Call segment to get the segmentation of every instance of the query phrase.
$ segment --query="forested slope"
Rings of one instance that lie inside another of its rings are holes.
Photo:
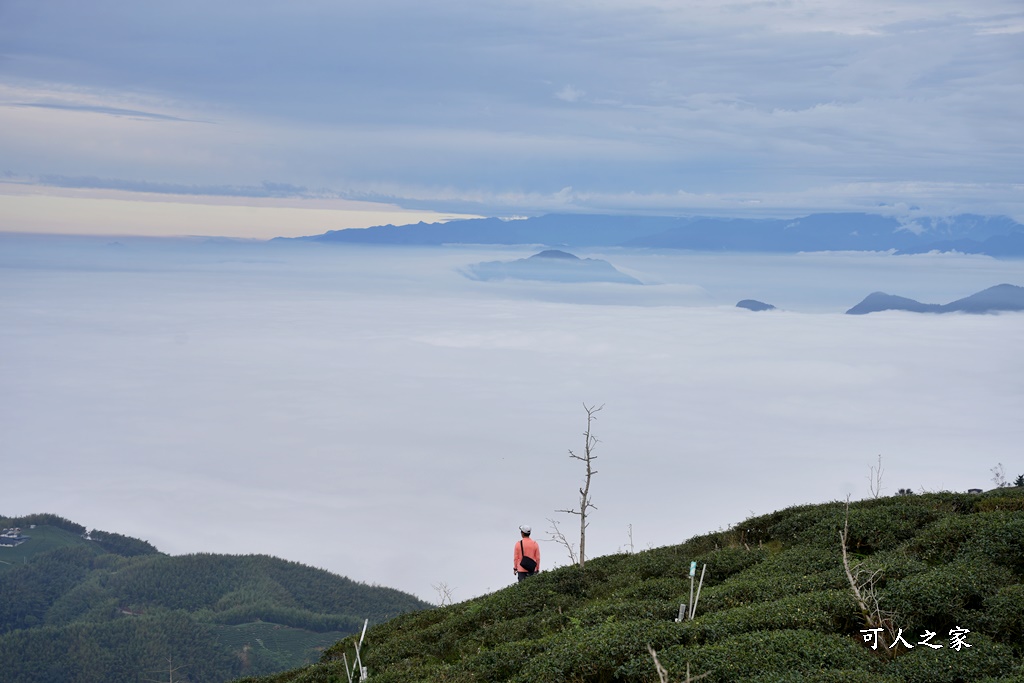
[[[0,661],[4,683],[80,682],[126,683],[167,674],[168,658],[191,683],[214,683],[245,675],[275,672],[315,660],[323,649],[362,626],[365,617],[378,624],[400,613],[426,608],[428,604],[398,590],[368,586],[321,570],[266,556],[232,556],[204,554],[169,557],[145,542],[109,532],[92,531],[51,514],[0,520],[0,528],[19,526],[32,539],[12,548],[0,548]]]
[[[584,572],[575,567],[560,568],[498,592],[444,608],[406,615],[369,630],[361,657],[377,683],[448,681],[604,683],[659,680],[647,646],[655,648],[672,681],[684,681],[687,667],[710,683],[868,682],[873,683],[1024,683],[1024,489],[1005,488],[978,495],[945,493],[900,496],[855,502],[800,506],[749,519],[729,530],[696,537],[680,545],[589,560]],[[352,662],[352,637],[327,651],[319,664],[249,683],[324,683],[347,680],[340,661],[344,652]],[[676,622],[680,604],[689,602],[689,562],[708,567],[696,614],[692,621]],[[840,534],[847,525],[848,565],[868,610],[859,606],[844,564]],[[875,628],[880,618],[883,631],[875,650],[861,629]]]

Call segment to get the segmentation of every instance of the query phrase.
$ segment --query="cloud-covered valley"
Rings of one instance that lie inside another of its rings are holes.
[[[952,255],[818,254],[762,256],[610,251],[577,255],[604,259],[649,284],[478,282],[459,274],[465,264],[530,255],[522,248],[410,248],[5,236],[0,261],[4,515],[51,511],[84,524],[147,538],[165,552],[268,553],[435,598],[431,585],[444,581],[460,600],[510,583],[510,550],[521,522],[541,530],[573,501],[582,472],[566,451],[581,448],[585,403],[606,404],[594,427],[600,442],[588,549],[598,555],[626,547],[631,524],[636,548],[667,544],[788,505],[868,495],[868,469],[882,454],[886,491],[985,488],[997,462],[1018,475],[1024,406],[1024,314],[936,316],[894,312],[861,317],[841,314],[870,291],[885,289],[928,300],[951,300],[1000,282],[1024,283],[1021,262]],[[733,306],[747,296],[769,301],[782,310],[756,314]],[[567,561],[556,545],[542,545],[547,566]]]

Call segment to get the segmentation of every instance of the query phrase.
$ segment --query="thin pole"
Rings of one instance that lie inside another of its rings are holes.
[[[359,668],[359,680],[361,681],[367,676],[364,676],[364,668],[361,661],[360,651],[368,624],[368,620],[366,618],[360,639],[356,649],[356,654],[357,664]]]
[[[690,616],[691,621],[694,617],[695,613],[699,599],[700,593],[706,568],[706,563],[702,565],[702,569],[697,591],[696,599],[693,606]]]
[[[692,616],[693,606],[693,600],[694,596],[693,589],[694,578],[696,569],[696,562],[692,561],[690,565],[689,577],[690,579],[690,592],[688,605],[689,607],[688,611]]]

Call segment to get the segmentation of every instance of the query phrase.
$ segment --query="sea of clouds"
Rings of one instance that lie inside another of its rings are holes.
[[[869,470],[882,455],[884,492],[988,488],[998,462],[1011,478],[1023,472],[1024,315],[926,315],[895,312],[849,317],[842,312],[876,289],[941,304],[999,283],[1024,284],[1024,262],[958,255],[808,254],[782,256],[604,251],[575,253],[608,260],[646,285],[473,282],[459,271],[469,263],[520,258],[537,250],[487,247],[410,248],[0,235],[0,455],[4,486],[0,515],[53,512],[88,526],[148,539],[165,552],[267,553],[436,600],[435,584],[445,583],[459,601],[512,583],[511,555],[519,524],[530,523],[541,541],[552,518],[572,537],[577,519],[554,511],[576,505],[583,469],[567,452],[583,448],[584,404],[605,405],[593,427],[599,442],[587,545],[590,556],[675,543],[786,506],[869,496]],[[782,310],[758,314],[734,307],[743,297],[768,301]],[[568,562],[563,549],[542,542],[543,567]]]

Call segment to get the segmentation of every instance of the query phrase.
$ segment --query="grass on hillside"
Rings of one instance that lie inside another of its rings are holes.
[[[497,592],[454,605],[399,617],[368,631],[362,654],[373,680],[381,683],[445,681],[613,683],[619,681],[658,682],[648,645],[655,648],[672,681],[684,680],[687,667],[708,683],[870,682],[875,683],[1024,683],[1024,488],[1009,488],[978,495],[945,493],[890,497],[850,503],[797,506],[747,520],[726,531],[697,536],[680,545],[589,560],[584,571],[566,566]],[[912,647],[887,647],[891,637],[873,650],[863,641],[865,620],[854,598],[842,560],[840,533],[848,519],[850,564],[874,574],[879,611]],[[268,683],[328,683],[347,680],[340,660],[344,652],[352,662],[352,637],[329,649],[318,664],[283,674],[246,681]],[[675,623],[681,602],[688,602],[690,561],[708,567],[695,620]],[[953,649],[950,630],[967,628],[966,645]],[[941,649],[919,644],[929,631],[936,634],[930,641]]]

